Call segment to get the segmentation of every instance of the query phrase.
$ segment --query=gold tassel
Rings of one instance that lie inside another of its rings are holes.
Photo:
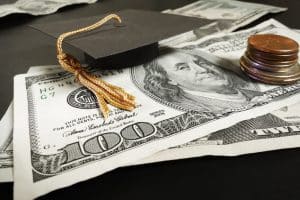
[[[79,33],[93,30],[101,26],[109,20],[114,19],[121,23],[121,20],[119,16],[115,14],[110,14],[102,19],[96,23],[86,27],[76,30],[61,34],[57,40],[57,55],[58,61],[64,70],[73,73],[78,81],[87,88],[94,93],[98,101],[100,109],[105,119],[107,119],[110,111],[107,104],[108,103],[118,108],[126,110],[131,111],[135,108],[135,97],[129,94],[123,89],[119,87],[110,84],[85,71],[77,59],[74,58],[74,57],[63,52],[62,45],[63,40],[68,37]]]

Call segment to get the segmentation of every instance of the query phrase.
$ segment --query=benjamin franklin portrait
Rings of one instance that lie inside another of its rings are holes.
[[[238,109],[247,105],[262,95],[257,86],[251,81],[243,79],[231,72],[220,67],[197,55],[192,54],[190,51],[176,50],[168,50],[163,52],[159,58],[153,61],[143,65],[143,67],[133,69],[133,79],[139,88],[143,90],[148,95],[160,102],[168,106],[185,111],[193,110],[203,112],[223,113],[232,111]]]

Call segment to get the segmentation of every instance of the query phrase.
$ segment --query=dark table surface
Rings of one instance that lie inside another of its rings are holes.
[[[118,169],[87,181],[76,184],[70,187],[58,190],[40,198],[41,199],[120,199],[186,199],[190,198],[203,199],[264,199],[281,199],[285,200],[300,199],[300,149],[291,149],[234,157],[214,157],[210,156],[198,158],[152,164],[142,166],[128,167]],[[60,9],[58,13],[40,17],[35,17],[27,15],[12,15],[0,19],[0,58],[1,62],[0,73],[0,116],[1,118],[12,99],[13,89],[13,75],[25,73],[30,66],[56,64],[54,40],[27,27],[26,25],[33,22],[47,22],[62,19],[72,19],[78,17],[90,16],[128,8],[151,10],[159,11],[170,8],[176,8],[192,2],[194,0],[102,0],[95,4],[89,5],[78,5]],[[272,17],[292,28],[300,28],[299,12],[300,0],[248,0],[252,2],[256,2],[288,7],[290,9],[282,14],[268,15],[250,25],[251,26]],[[13,183],[0,184],[0,200],[12,199]]]

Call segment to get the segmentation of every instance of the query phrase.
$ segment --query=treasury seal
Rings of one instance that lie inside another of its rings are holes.
[[[98,105],[98,104],[96,96],[89,90],[85,87],[81,87],[73,91],[69,94],[67,98],[67,102],[70,106],[81,109],[92,109],[100,107]]]

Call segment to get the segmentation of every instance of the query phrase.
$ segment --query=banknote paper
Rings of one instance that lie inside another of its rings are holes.
[[[263,87],[244,76],[240,77],[229,71],[224,69],[191,50],[162,48],[160,57],[153,61],[137,67],[115,71],[95,71],[95,75],[100,75],[109,82],[122,87],[137,97],[138,106],[132,113],[112,108],[112,112],[108,120],[104,121],[98,110],[95,98],[91,93],[74,81],[74,77],[70,73],[63,72],[20,75],[15,78],[14,100],[14,181],[14,199],[31,199],[49,192],[102,174],[118,167],[124,166],[165,149],[191,141],[216,131],[233,125],[239,121],[262,115],[287,105],[294,104],[299,98],[300,84],[285,86]]]
[[[12,163],[13,156],[12,149],[13,151],[12,140],[13,122],[12,124],[13,114],[12,105],[10,105],[0,122],[0,182],[4,182],[13,181],[12,173],[13,161]]]
[[[218,20],[218,22],[212,24],[207,27],[203,27],[197,30],[179,36],[181,42],[189,40],[190,37],[196,39],[213,32],[225,30],[229,31],[234,30],[253,21],[263,15],[269,12],[278,12],[283,11],[286,9],[272,6],[233,1],[220,1],[199,1],[175,10],[166,10],[165,13],[173,13],[199,17]],[[30,13],[34,15],[45,14],[55,12],[59,8],[69,4],[86,2],[87,3],[92,3],[96,0],[76,1],[54,1],[48,2],[44,1],[24,0],[17,0],[15,1],[7,1],[0,5],[0,17],[11,13],[20,12]],[[5,171],[12,166],[12,155],[6,156],[6,163],[10,162],[10,165],[5,164]],[[11,180],[0,176],[0,182],[6,180]],[[216,28],[217,23],[221,28]],[[0,172],[3,171],[3,164]],[[178,44],[179,39],[176,39],[177,43]],[[235,12],[235,16],[231,14]],[[6,136],[11,135],[7,133]],[[202,12],[204,8],[205,12]]]
[[[215,22],[190,32],[179,35],[168,39],[163,41],[163,43],[173,46],[180,43],[190,41],[194,41],[199,39],[205,36],[219,32],[230,32],[242,27],[248,24],[269,13],[276,13],[281,12],[287,10],[287,8],[273,6],[269,5],[253,3],[244,2],[232,0],[200,0],[177,9],[173,10],[166,10],[163,12],[173,14],[189,16],[213,20],[215,20]]]
[[[25,13],[33,15],[43,15],[53,13],[57,11],[58,9],[69,5],[85,3],[93,3],[97,1],[98,0],[50,0],[52,1],[46,0],[15,0],[17,1],[8,2],[5,4],[1,4],[0,7],[0,17],[3,17],[10,14],[17,13]]]
[[[12,106],[10,106],[8,110],[8,111],[0,122],[0,126],[2,127],[6,127],[6,129],[0,129],[2,133],[2,137],[0,139],[0,143],[3,144],[7,144],[7,140],[11,142],[12,135],[9,133],[12,133],[12,119],[7,116],[13,116],[9,113],[12,113]],[[12,156],[11,149],[12,145],[5,145],[8,147],[6,152],[3,154],[4,151],[2,151],[2,155],[3,155],[5,155],[5,164],[6,162],[5,168],[3,164],[0,170],[0,182],[7,181],[11,181],[12,179],[11,175],[12,161]],[[29,71],[29,73],[39,71],[48,72],[53,70],[57,70],[58,66],[42,66],[40,67],[31,67]],[[268,27],[272,24],[272,27],[284,27],[283,25],[273,20],[272,20],[267,23],[265,23],[265,26]],[[207,154],[211,154],[208,152],[204,152],[202,151],[199,155],[200,157],[201,153]],[[285,148],[287,148],[292,147],[286,143]],[[277,147],[273,146],[272,149],[280,148],[281,147]],[[1,149],[4,149],[4,145],[0,146]],[[247,153],[251,153],[249,152],[244,152]],[[265,28],[262,29],[265,30]],[[257,151],[259,151],[258,148]],[[237,150],[236,148],[235,151]],[[140,163],[142,162],[137,162]]]
[[[9,164],[10,165],[6,164],[4,169],[4,165],[2,165],[2,167],[0,170],[1,174],[4,174],[0,176],[0,182],[12,180],[11,173],[6,173],[6,171],[11,171],[12,163],[12,158],[11,149],[8,149],[10,153],[6,153],[2,155],[6,155],[5,160],[6,163],[11,163]],[[8,129],[4,130],[0,129],[4,133],[0,139],[1,139],[0,143],[2,144],[6,144],[8,142],[6,141],[11,141],[12,136],[11,135],[12,129]],[[47,71],[52,70],[57,68],[53,66],[44,66],[42,67],[31,67],[29,71],[29,72],[42,71],[46,72]],[[263,30],[267,29],[265,27],[285,27],[283,25],[273,20],[268,21],[270,22],[263,23],[266,25],[262,30]],[[11,119],[8,117],[2,117],[4,118],[0,121],[0,125],[2,125],[2,127],[10,127],[12,128],[12,120],[9,120],[9,123],[7,122],[8,120],[2,120],[5,119]],[[8,113],[12,112],[12,106],[10,106],[8,110],[9,112],[6,113],[5,116],[12,116]],[[1,145],[1,149],[4,149],[3,145],[2,147]],[[259,30],[254,31],[257,32],[259,32]],[[8,145],[8,147],[11,147],[11,145]],[[261,27],[263,26],[261,25],[260,25]],[[7,169],[10,168],[9,170]]]

